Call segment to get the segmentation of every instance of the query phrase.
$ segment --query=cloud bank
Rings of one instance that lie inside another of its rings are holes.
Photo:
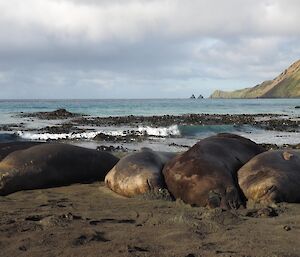
[[[230,0],[224,1],[208,0],[129,0],[125,1],[117,0],[12,0],[8,1],[0,0],[0,98],[138,98],[161,97],[187,97],[192,93],[208,95],[215,89],[234,89],[252,85],[275,76],[300,56],[299,42],[300,38],[300,2],[295,0]]]

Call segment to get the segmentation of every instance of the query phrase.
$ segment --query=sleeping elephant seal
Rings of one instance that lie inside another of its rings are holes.
[[[113,191],[119,194],[127,197],[131,197],[136,195],[141,194],[154,189],[165,188],[164,180],[161,172],[165,163],[173,157],[175,156],[175,153],[160,152],[156,152],[148,148],[142,148],[140,152],[133,153],[128,155],[121,159],[111,171],[106,175],[105,180],[106,185]]]
[[[243,166],[238,172],[238,181],[241,189],[248,200],[252,200],[253,202],[265,204],[280,202],[300,202],[300,150],[279,150],[275,151],[269,151],[256,156]]]
[[[168,189],[175,198],[179,198],[189,204],[197,206],[220,207],[225,209],[232,208],[238,208],[243,201],[238,188],[236,173],[238,169],[250,159],[264,150],[261,147],[248,139],[236,135],[223,133],[202,140],[196,144],[186,152],[176,157],[166,164],[163,170],[166,184]]]
[[[44,188],[67,185],[74,183],[89,182],[99,180],[103,180],[108,171],[117,163],[118,159],[111,154],[90,149],[64,144],[44,144],[34,146],[25,150],[16,151],[10,154],[0,162],[0,195],[6,195],[20,190]]]
[[[43,143],[41,142],[40,142],[22,141],[13,141],[15,142],[0,143],[0,161],[4,159],[7,155],[14,151],[26,149],[31,147]]]

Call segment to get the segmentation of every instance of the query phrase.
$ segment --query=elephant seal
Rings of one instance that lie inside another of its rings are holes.
[[[261,147],[250,140],[234,134],[221,133],[215,136],[209,137],[200,141],[184,153],[176,157],[166,164],[163,170],[163,173],[167,187],[170,192],[175,198],[179,198],[189,204],[197,206],[207,206],[212,208],[219,207],[226,209],[237,208],[244,202],[239,191],[236,174],[237,170],[242,166],[250,159],[265,150]]]
[[[66,144],[47,143],[35,146],[24,150],[16,151],[10,154],[0,162],[0,195],[6,195],[17,191],[31,189],[46,188],[58,186],[68,185],[73,183],[88,182],[99,180],[103,180],[108,171],[117,163],[118,158],[108,153]]]
[[[267,204],[281,202],[300,202],[300,150],[278,150],[274,151],[270,151],[257,155],[242,167],[238,172],[238,181],[241,189],[248,200],[251,200],[256,203]]]
[[[20,141],[16,141],[14,142],[0,143],[0,161],[2,161],[6,156],[12,152],[19,150],[21,150],[26,149],[31,147],[43,143],[41,142],[37,142],[23,141],[25,142]]]
[[[136,152],[128,155],[121,159],[111,171],[106,175],[105,180],[106,185],[113,191],[119,194],[127,197],[131,197],[136,195],[141,194],[154,189],[165,188],[164,180],[161,172],[165,163],[173,157],[175,156],[175,153],[160,152],[156,152],[148,148],[142,148],[140,152]]]

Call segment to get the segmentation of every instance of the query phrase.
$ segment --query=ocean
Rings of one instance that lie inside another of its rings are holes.
[[[258,114],[263,113],[286,114],[291,116],[300,115],[300,110],[293,108],[300,105],[300,99],[102,99],[96,100],[91,100],[0,100],[0,111],[1,123],[3,122],[2,118],[21,112],[51,111],[60,108],[64,108],[72,112],[76,112],[96,116],[114,116],[137,115],[151,116],[152,115],[163,115],[168,114],[177,115],[191,113],[226,114]]]
[[[217,125],[190,126],[179,124],[174,124],[169,127],[164,127],[132,126],[113,126],[95,127],[91,128],[83,125],[80,127],[83,131],[80,133],[42,133],[38,131],[45,126],[59,125],[65,122],[61,120],[43,120],[28,118],[22,118],[18,116],[21,112],[26,113],[49,111],[53,111],[60,108],[63,108],[71,112],[79,113],[95,117],[124,116],[132,115],[139,116],[168,115],[197,114],[278,114],[290,119],[299,119],[300,115],[300,110],[294,107],[300,105],[300,99],[131,99],[67,100],[39,100],[0,100],[0,124],[2,128],[0,132],[0,141],[21,140],[45,140],[49,139],[56,140],[67,140],[71,143],[93,148],[100,144],[107,145],[120,145],[130,150],[134,150],[146,146],[158,150],[178,151],[184,149],[178,145],[186,147],[190,146],[202,138],[222,132],[236,133],[249,138],[259,143],[270,143],[283,144],[300,143],[300,133],[296,132],[288,132],[272,130],[265,130],[248,126],[238,126],[225,124]],[[140,132],[146,132],[151,138],[142,142],[117,142],[96,142],[92,139],[99,133],[103,133],[111,135],[123,135],[124,131],[133,130]],[[10,125],[12,124],[19,124],[23,125],[7,131],[5,125]]]

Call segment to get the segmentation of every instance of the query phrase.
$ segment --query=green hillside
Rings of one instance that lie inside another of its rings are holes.
[[[209,98],[300,98],[300,59],[298,61],[294,63],[287,69],[274,79],[269,81],[266,81],[254,87],[242,89],[230,92],[222,91],[217,89]]]

